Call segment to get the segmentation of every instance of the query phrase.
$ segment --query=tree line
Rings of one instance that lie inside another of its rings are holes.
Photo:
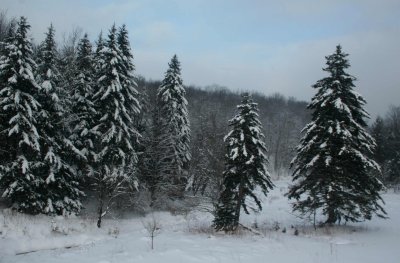
[[[370,128],[371,135],[376,139],[377,146],[374,155],[375,159],[381,167],[384,181],[388,186],[393,185],[398,185],[400,182],[400,106],[390,106],[385,117],[378,116],[372,124]]]

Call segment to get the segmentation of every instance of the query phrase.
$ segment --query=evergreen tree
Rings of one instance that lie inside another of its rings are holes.
[[[80,172],[86,175],[92,171],[92,164],[94,160],[94,154],[93,152],[95,135],[92,133],[91,128],[93,127],[96,115],[96,111],[92,100],[94,84],[94,61],[93,57],[92,46],[88,38],[87,34],[85,34],[78,44],[76,62],[74,76],[71,89],[71,111],[73,115],[71,140],[80,151],[85,158],[78,158]]]
[[[350,66],[347,58],[348,54],[343,53],[340,45],[337,45],[335,53],[327,57],[327,66],[324,70],[330,75],[320,80],[312,87],[318,90],[308,108],[313,110],[312,120],[304,129],[305,133],[297,149],[297,155],[292,162],[294,185],[289,189],[288,198],[297,200],[293,205],[293,210],[306,214],[313,214],[322,208],[322,215],[327,216],[326,223],[332,224],[343,219],[347,221],[358,221],[362,219],[371,219],[373,212],[382,218],[386,213],[380,203],[382,199],[378,193],[384,187],[373,170],[380,171],[379,165],[369,157],[376,146],[374,139],[365,130],[366,125],[364,118],[368,118],[368,114],[363,108],[365,101],[360,94],[353,91],[355,78],[344,71]]]
[[[104,56],[103,58],[104,53],[102,52],[105,47],[105,43],[103,38],[103,34],[101,31],[96,42],[96,47],[94,59],[94,67],[96,72],[100,71],[101,66],[104,64]]]
[[[189,146],[190,140],[190,127],[187,106],[187,101],[185,97],[185,90],[182,83],[180,63],[176,55],[174,55],[170,63],[164,78],[158,90],[157,97],[158,108],[156,114],[157,126],[159,129],[159,134],[157,134],[158,152],[158,161],[159,169],[158,173],[160,180],[157,187],[159,191],[172,198],[179,198],[183,197],[187,181],[187,169],[191,158]]]
[[[96,189],[99,194],[99,210],[98,227],[101,227],[101,219],[108,210],[116,194],[121,193],[123,186],[133,186],[135,183],[135,176],[130,169],[137,163],[136,146],[137,141],[140,136],[134,124],[134,117],[141,111],[136,96],[136,91],[132,83],[130,87],[124,80],[127,80],[125,64],[122,54],[117,41],[117,31],[114,24],[109,33],[108,38],[104,48],[98,51],[101,59],[97,60],[99,64],[96,90],[93,97],[98,116],[95,121],[95,125],[92,130],[97,136],[95,143],[96,157],[96,171],[94,175]],[[104,211],[103,207],[105,198],[109,198]]]
[[[387,130],[386,140],[387,142],[385,146],[387,165],[386,164],[385,176],[386,182],[392,184],[396,184],[400,182],[400,121],[400,106],[391,106],[387,115],[386,120],[386,132]]]
[[[40,166],[40,150],[39,135],[36,118],[40,109],[40,105],[35,98],[40,87],[36,82],[34,76],[36,65],[32,58],[32,47],[28,37],[28,31],[30,26],[27,22],[25,17],[21,17],[17,25],[17,29],[14,36],[8,38],[0,59],[0,114],[3,128],[0,133],[2,145],[2,158],[0,172],[0,188],[5,190],[2,196],[8,198],[19,211],[34,213],[39,213],[43,211],[46,205],[46,200],[43,200],[42,193],[44,183],[44,179],[37,174],[37,170]]]
[[[232,129],[224,139],[226,144],[226,161],[225,170],[223,174],[223,189],[221,193],[215,209],[215,213],[214,226],[216,230],[233,231],[238,227],[241,208],[249,215],[249,208],[253,210],[262,210],[261,202],[255,192],[258,187],[262,190],[262,193],[266,196],[269,190],[273,187],[267,167],[268,161],[266,155],[267,150],[263,139],[262,126],[259,120],[258,109],[258,105],[252,101],[251,97],[247,93],[243,95],[242,104],[237,106],[239,111],[237,115],[228,122]],[[252,198],[257,207],[248,207],[247,197]]]
[[[72,90],[73,85],[71,85],[75,80],[77,68],[76,67],[77,52],[77,48],[82,31],[79,27],[75,27],[69,34],[63,36],[63,41],[59,48],[59,52],[56,59],[58,69],[62,72],[60,79],[58,95],[62,106],[64,111],[65,111],[64,118],[65,127],[70,135],[71,133],[72,123],[74,120],[74,115],[71,111],[72,104],[71,97]]]
[[[139,95],[137,89],[137,84],[135,79],[134,74],[135,67],[133,61],[133,57],[128,36],[128,32],[125,25],[124,25],[118,29],[117,39],[118,47],[121,53],[121,65],[120,82],[123,90],[127,90],[127,95],[130,96],[129,100],[132,105],[130,105],[130,109],[132,121],[132,126],[138,131],[140,123],[141,109],[139,99]],[[139,143],[138,136],[133,136],[132,139],[133,139],[132,144],[136,147],[135,150],[137,152],[140,150],[138,149]]]
[[[46,200],[46,206],[42,212],[50,214],[66,214],[79,212],[81,208],[80,198],[83,194],[78,188],[78,178],[76,178],[76,170],[71,164],[70,156],[74,153],[82,158],[81,154],[70,141],[66,139],[66,133],[64,125],[64,109],[61,103],[60,98],[62,78],[57,66],[57,57],[58,57],[54,35],[54,27],[51,25],[44,41],[40,46],[39,57],[39,62],[37,74],[37,82],[40,84],[41,88],[38,94],[38,100],[42,107],[38,116],[38,128],[40,135],[42,165],[39,169],[39,173],[45,181],[42,197]]]
[[[133,61],[133,57],[128,36],[128,32],[126,28],[125,24],[119,28],[117,38],[118,46],[121,52],[121,57],[124,66],[125,72],[124,72],[127,77],[129,77],[126,81],[132,82],[133,78],[133,73],[135,69],[135,67]],[[132,84],[136,86],[138,85],[135,83],[130,83],[130,87]]]
[[[400,151],[398,148],[394,153],[392,158],[388,160],[387,175],[387,179],[389,183],[394,184],[399,184],[400,182]]]
[[[383,119],[379,116],[378,116],[375,121],[372,125],[371,130],[371,134],[374,139],[375,139],[376,145],[373,155],[375,161],[382,167],[386,158],[385,155],[385,143],[386,145],[385,137],[388,137],[385,133],[385,125]]]
[[[9,153],[8,140],[3,138],[6,138],[5,133],[8,126],[9,117],[0,110],[0,136],[2,136],[0,142],[0,165],[5,164],[8,160],[10,158]],[[3,40],[0,44],[0,51],[1,63],[7,63],[8,56],[10,55],[10,51],[12,47],[15,35],[15,23],[10,23],[7,31],[2,33],[6,34],[5,35]],[[7,75],[12,72],[5,73],[5,70],[1,78],[0,86],[1,90],[6,84],[5,80]],[[0,94],[0,98],[4,97]],[[8,49],[5,48],[8,47]],[[1,170],[0,173],[1,175]]]

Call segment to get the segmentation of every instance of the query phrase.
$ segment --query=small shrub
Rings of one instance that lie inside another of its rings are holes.
[[[279,222],[275,221],[273,224],[273,225],[272,229],[276,231],[278,231],[280,229],[280,225]]]
[[[109,228],[108,231],[108,235],[113,236],[115,238],[117,238],[120,232],[119,228],[117,227],[112,227],[114,228]]]

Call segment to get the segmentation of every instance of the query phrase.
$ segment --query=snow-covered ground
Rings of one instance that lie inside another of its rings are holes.
[[[156,213],[147,217],[133,216],[116,220],[109,219],[104,221],[103,229],[97,229],[94,218],[51,218],[44,216],[16,215],[6,209],[0,213],[0,263],[22,262],[33,263],[59,262],[72,263],[91,262],[95,263],[156,262],[208,262],[262,262],[319,263],[330,262],[395,263],[400,262],[400,194],[391,192],[383,194],[390,219],[386,220],[375,218],[371,221],[343,226],[320,228],[314,230],[311,224],[291,214],[288,201],[283,195],[287,190],[288,181],[278,181],[275,188],[263,202],[263,213],[243,217],[243,225],[258,226],[259,235],[248,232],[233,236],[212,233],[210,226],[212,218],[208,213],[198,211],[183,215],[174,215],[164,212]],[[153,215],[162,226],[155,239],[154,250],[151,250],[148,234],[144,227],[144,223],[150,221]],[[299,235],[293,235],[297,227]]]

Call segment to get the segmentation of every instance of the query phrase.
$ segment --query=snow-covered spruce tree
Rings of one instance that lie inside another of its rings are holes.
[[[214,226],[216,230],[233,231],[238,228],[241,207],[245,213],[249,214],[249,207],[253,210],[262,210],[261,203],[256,193],[258,187],[265,196],[273,187],[267,167],[268,161],[266,155],[267,150],[263,139],[262,126],[259,120],[258,109],[258,104],[253,102],[249,94],[245,93],[242,100],[241,105],[237,106],[239,111],[237,115],[228,122],[232,129],[224,139],[226,144],[226,159],[225,170],[223,174],[223,188],[215,208],[215,213]],[[249,206],[247,196],[254,200],[256,207]]]
[[[132,173],[131,169],[137,161],[136,148],[135,144],[140,136],[134,125],[134,118],[140,111],[140,107],[136,98],[136,90],[131,82],[132,87],[121,81],[127,80],[125,64],[117,39],[117,31],[114,24],[109,32],[108,39],[103,49],[99,51],[101,59],[97,60],[99,65],[96,89],[93,97],[95,106],[98,116],[95,121],[95,125],[92,130],[97,136],[94,144],[96,152],[95,168],[95,172],[93,176],[95,186],[99,196],[98,219],[97,227],[101,227],[101,219],[108,211],[116,196],[126,192],[127,187],[131,187],[136,185],[135,174]]]
[[[140,97],[137,90],[137,85],[134,74],[135,68],[133,61],[133,56],[129,41],[128,32],[125,25],[122,25],[119,29],[117,35],[117,39],[118,47],[121,52],[122,65],[121,69],[120,80],[122,86],[124,90],[129,90],[128,94],[131,96],[129,99],[133,104],[131,110],[133,114],[131,117],[133,122],[133,127],[138,131],[140,125],[139,120],[140,122],[141,108],[139,98]],[[137,153],[139,144],[138,136],[133,136],[132,139],[133,139],[132,143]]]
[[[185,90],[182,83],[180,63],[176,55],[174,55],[169,64],[169,68],[166,73],[157,93],[158,119],[159,134],[157,140],[158,144],[159,172],[158,192],[166,195],[171,198],[182,198],[186,187],[187,179],[187,169],[191,158],[189,146],[190,140],[190,127],[187,106],[187,101],[185,97]]]
[[[122,81],[127,82],[126,85],[133,87],[134,87],[138,86],[134,80],[133,71],[134,73],[135,67],[133,61],[133,57],[128,36],[128,32],[126,28],[125,24],[119,28],[117,35],[117,40],[119,49],[120,49],[125,72],[124,73],[124,77],[127,78]]]
[[[71,90],[72,86],[71,83],[75,80],[76,74],[77,68],[76,70],[77,49],[79,41],[82,35],[82,29],[78,27],[74,27],[71,32],[63,36],[63,40],[60,46],[59,50],[58,61],[58,67],[61,73],[62,72],[59,92],[59,96],[60,102],[64,109],[65,113],[64,118],[64,122],[69,134],[71,133],[72,124],[74,115],[71,111]]]
[[[54,29],[51,24],[44,40],[40,47],[38,60],[37,81],[41,87],[38,94],[38,101],[42,106],[39,112],[38,119],[38,130],[40,135],[41,155],[42,164],[38,169],[38,173],[45,181],[44,189],[41,191],[42,197],[47,201],[42,213],[62,215],[79,212],[81,208],[80,198],[83,194],[78,187],[79,185],[76,170],[71,163],[71,155],[78,155],[78,158],[83,158],[82,155],[66,137],[66,132],[64,125],[64,109],[60,100],[60,86],[62,82],[61,74],[58,69],[57,62],[58,57],[54,35]]]
[[[14,36],[7,39],[0,61],[0,114],[3,127],[0,133],[0,140],[2,143],[2,157],[0,173],[0,188],[4,190],[2,196],[8,198],[19,211],[36,214],[42,212],[46,206],[47,202],[42,195],[44,179],[36,172],[40,165],[40,149],[39,137],[36,118],[40,109],[40,105],[35,98],[40,88],[34,78],[34,73],[36,69],[36,64],[32,58],[32,47],[28,37],[28,31],[30,27],[25,18],[21,17],[17,25],[17,29]]]
[[[103,37],[103,32],[101,31],[96,42],[96,48],[94,56],[94,64],[95,72],[101,71],[100,70],[101,67],[104,63],[104,55],[102,51],[104,49],[105,45],[105,43]]]
[[[8,126],[9,116],[1,112],[0,117],[0,139],[1,137],[0,144],[0,165],[2,165],[8,161],[10,157],[9,154],[8,140],[4,139],[5,133]],[[11,45],[12,45],[14,40],[15,34],[15,24],[11,23],[6,31],[2,32],[4,35],[0,44],[0,55],[2,63],[7,62],[8,57],[9,55],[10,49],[5,49]],[[6,79],[2,76],[0,80],[0,90],[6,85]],[[0,94],[0,98],[4,97]],[[3,75],[7,76],[8,74]],[[1,170],[0,173],[1,175]]]
[[[77,51],[77,55],[74,76],[71,87],[71,92],[70,96],[71,100],[71,112],[73,115],[71,125],[72,130],[70,139],[73,143],[80,151],[85,158],[78,158],[77,160],[79,168],[78,170],[81,175],[88,175],[92,170],[92,164],[94,160],[94,154],[93,150],[94,144],[94,135],[91,130],[93,126],[96,115],[96,111],[92,100],[94,83],[94,64],[92,46],[88,38],[87,34],[85,34],[78,44]]]
[[[363,219],[371,219],[372,213],[383,218],[386,213],[380,203],[383,201],[379,193],[383,186],[373,171],[380,171],[379,165],[369,157],[375,147],[375,140],[365,131],[366,124],[363,118],[368,118],[368,114],[363,108],[365,101],[361,95],[353,91],[355,78],[344,71],[350,66],[347,58],[348,54],[343,53],[340,45],[337,45],[335,53],[327,57],[327,66],[324,70],[330,75],[320,80],[312,87],[318,91],[307,108],[312,110],[312,121],[303,129],[304,135],[297,149],[297,154],[291,164],[293,171],[293,185],[289,188],[288,197],[297,201],[293,203],[293,210],[299,212],[304,215],[322,212],[327,218],[325,223],[330,224],[342,221],[359,221]]]

